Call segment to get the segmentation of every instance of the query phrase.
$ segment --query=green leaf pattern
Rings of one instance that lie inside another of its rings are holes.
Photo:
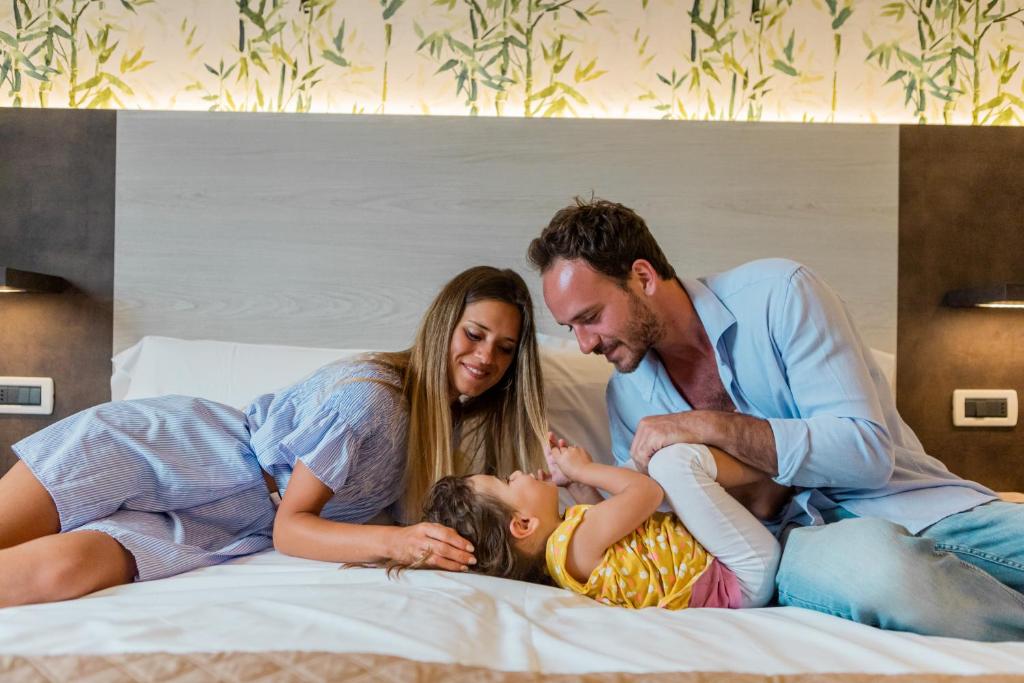
[[[897,122],[991,125],[1024,125],[1024,4],[1019,0],[707,0],[311,0],[0,0],[0,106],[298,112],[456,114],[507,116],[625,117],[666,119]]]

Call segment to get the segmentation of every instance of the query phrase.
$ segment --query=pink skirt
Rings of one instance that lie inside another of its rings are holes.
[[[692,589],[689,607],[731,608],[735,609],[741,606],[741,593],[738,581],[733,572],[723,565],[718,559],[714,559],[711,564],[697,580]]]

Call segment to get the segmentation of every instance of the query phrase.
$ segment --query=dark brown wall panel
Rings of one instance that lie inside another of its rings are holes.
[[[952,426],[952,392],[958,388],[1014,388],[1024,400],[1024,310],[953,309],[940,306],[943,294],[950,289],[1024,280],[1024,128],[902,126],[900,132],[900,203],[897,390],[899,410],[929,452],[943,460],[953,472],[998,489],[1024,490],[1024,428],[962,428]]]
[[[55,385],[55,407],[53,416],[21,416],[0,414],[0,473],[15,461],[9,445],[60,418],[110,399],[109,385],[113,316],[114,197],[116,121],[114,112],[0,108],[0,265],[62,276],[74,286],[62,294],[0,294],[0,375],[53,377]]]

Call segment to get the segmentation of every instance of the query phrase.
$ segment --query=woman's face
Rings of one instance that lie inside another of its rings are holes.
[[[511,364],[517,350],[521,326],[521,314],[516,306],[497,300],[482,300],[467,305],[461,318],[457,324],[450,343],[448,370],[450,388],[454,398],[462,395],[478,397],[500,381]]]

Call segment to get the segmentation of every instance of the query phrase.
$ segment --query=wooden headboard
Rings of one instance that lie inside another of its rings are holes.
[[[526,245],[574,195],[597,196],[625,203],[643,215],[678,271],[689,276],[713,272],[757,257],[782,256],[802,261],[820,272],[846,299],[871,346],[896,352],[898,201],[898,127],[889,126],[706,123],[688,122],[311,115],[252,115],[124,111],[117,118],[114,352],[148,334],[327,347],[398,348],[408,344],[421,313],[442,282],[469,265],[485,263],[518,269],[533,287],[543,332],[556,330],[541,301],[538,276],[526,267]]]

